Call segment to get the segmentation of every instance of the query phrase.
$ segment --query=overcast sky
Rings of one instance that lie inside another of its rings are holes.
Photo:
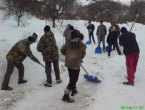
[[[119,1],[127,4],[129,4],[131,0],[121,0]],[[118,0],[114,0],[116,1]]]

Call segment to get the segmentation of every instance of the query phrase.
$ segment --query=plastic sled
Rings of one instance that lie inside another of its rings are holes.
[[[97,78],[98,77],[92,76],[90,74],[90,78],[89,79],[88,75],[85,74],[84,77],[85,79],[95,82],[100,82],[102,81]]]
[[[102,54],[102,48],[101,47],[97,47],[95,50],[95,53]]]

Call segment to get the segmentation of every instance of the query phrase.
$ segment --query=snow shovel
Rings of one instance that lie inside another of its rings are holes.
[[[84,70],[86,73],[84,76],[85,79],[95,82],[100,82],[102,81],[97,78],[97,77],[89,75],[85,68],[81,65]],[[86,74],[87,74],[87,75],[86,76]]]
[[[99,37],[98,42],[99,46],[95,49],[95,53],[102,54],[102,48],[100,46],[100,27],[99,29]]]
[[[41,66],[45,68],[45,66],[40,63]]]

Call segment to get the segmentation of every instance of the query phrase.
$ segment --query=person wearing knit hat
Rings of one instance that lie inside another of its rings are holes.
[[[67,43],[63,45],[60,50],[63,55],[65,55],[65,65],[68,69],[69,79],[69,83],[64,91],[64,94],[62,100],[67,102],[69,103],[73,103],[74,101],[75,100],[69,97],[69,96],[71,92],[71,96],[73,96],[78,93],[78,91],[76,85],[79,77],[80,71],[80,66],[83,58],[85,57],[86,53],[86,45],[82,42],[84,38],[83,34],[79,33],[79,36],[74,36],[76,37],[71,40],[66,42]]]
[[[47,81],[47,83],[43,85],[46,87],[52,87],[52,83],[51,70],[51,64],[53,63],[55,73],[56,79],[56,83],[61,83],[60,75],[59,64],[59,53],[58,48],[53,32],[51,31],[49,26],[48,25],[44,27],[44,34],[39,41],[37,47],[37,51],[41,52],[43,57],[43,59],[45,63],[45,69]]]
[[[30,49],[30,45],[35,42],[35,40],[33,36],[29,36],[28,38],[20,41],[15,44],[8,53],[6,57],[8,64],[6,74],[5,74],[1,89],[4,90],[12,90],[14,89],[8,86],[9,84],[10,78],[13,72],[15,67],[19,70],[19,77],[18,84],[22,84],[27,82],[27,80],[24,80],[24,66],[22,62],[24,61],[27,56],[35,62],[38,62],[36,63],[40,64],[39,60],[33,55]],[[35,34],[37,35],[36,32]]]
[[[44,32],[48,32],[50,30],[50,26],[48,25],[47,24],[44,28]]]
[[[90,44],[91,42],[91,36],[95,45],[96,43],[94,38],[94,34],[93,34],[95,27],[91,22],[90,20],[88,23],[87,29],[88,29]]]
[[[81,35],[79,30],[74,29],[74,27],[72,26],[70,26],[69,29],[71,33],[71,39],[70,40],[74,39],[75,38],[80,38]]]
[[[124,85],[129,85],[134,86],[134,82],[135,74],[136,70],[139,57],[139,52],[140,52],[138,44],[136,40],[136,35],[134,33],[130,32],[129,33],[125,27],[122,27],[121,30],[122,35],[119,37],[119,44],[124,47],[123,51],[125,55],[126,59],[127,75],[128,82],[123,82]]]

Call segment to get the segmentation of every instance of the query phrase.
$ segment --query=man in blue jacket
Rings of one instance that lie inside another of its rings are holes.
[[[122,34],[119,38],[119,44],[124,47],[124,50],[123,51],[126,57],[126,62],[127,72],[128,78],[128,82],[124,82],[122,83],[126,85],[130,85],[134,86],[134,80],[135,76],[134,76],[135,74],[138,61],[139,57],[139,52],[140,52],[138,44],[136,40],[136,37],[134,33],[130,32],[129,33],[125,27],[122,27],[121,30]]]

